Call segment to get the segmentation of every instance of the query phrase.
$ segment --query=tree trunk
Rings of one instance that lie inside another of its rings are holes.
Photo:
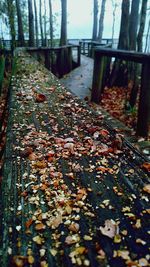
[[[129,28],[129,49],[131,50],[135,50],[136,52],[136,46],[137,32],[139,16],[139,8],[140,0],[132,0],[131,13],[130,12]]]
[[[35,26],[36,40],[36,44],[37,48],[39,46],[38,33],[39,35],[38,27],[38,23],[37,10],[36,0],[34,0],[34,4],[35,16]]]
[[[61,8],[62,12],[61,19],[61,33],[60,42],[60,46],[67,45],[67,0],[61,0]]]
[[[114,43],[114,39],[115,25],[116,15],[117,3],[114,3],[113,0],[112,1],[113,14],[113,18],[112,29],[112,48]]]
[[[52,8],[52,4],[51,0],[49,0],[49,15],[50,29],[50,40],[51,48],[53,45],[53,15]]]
[[[100,42],[102,41],[103,30],[104,26],[104,20],[105,10],[106,0],[102,0],[101,7],[101,9],[99,21],[99,28],[97,40]]]
[[[122,0],[122,12],[121,17],[120,32],[119,36],[118,49],[121,49],[128,50],[129,44],[129,39],[128,35],[129,27],[129,14],[130,0]],[[127,81],[127,69],[126,64],[125,64],[120,60],[115,60],[109,79],[108,84],[109,87],[125,85]]]
[[[44,41],[43,28],[42,15],[42,1],[40,0],[39,5],[40,5],[39,8],[39,15],[40,25],[41,37],[41,41],[42,47],[44,45]]]
[[[94,7],[93,14],[94,12],[93,17],[93,29],[92,40],[95,41],[97,40],[97,36],[98,24],[98,0],[94,0]]]
[[[15,47],[15,41],[16,33],[15,29],[14,16],[14,9],[13,0],[7,0],[7,9],[9,22],[10,30],[11,39],[12,39],[11,45],[12,53]]]
[[[23,46],[25,45],[24,40],[24,34],[23,30],[22,17],[20,5],[20,0],[16,0],[16,7],[17,15],[18,31],[18,44],[19,46]]]
[[[148,43],[150,43],[150,18],[149,20],[148,27],[146,37],[145,51],[146,54],[148,47]]]
[[[147,6],[148,0],[142,0],[142,4],[140,18],[140,25],[138,33],[137,40],[138,51],[141,52],[142,52],[143,48],[143,42],[142,44],[143,39],[144,29],[145,28],[146,16]]]
[[[47,46],[47,39],[46,26],[46,0],[44,0],[44,45]]]
[[[121,21],[120,32],[119,36],[118,49],[123,49],[128,50],[129,46],[129,38],[128,34],[129,30],[129,14],[130,0],[122,0],[122,10]]]
[[[32,0],[28,0],[28,4],[29,18],[29,46],[32,46],[30,47],[34,46],[34,18],[33,11]]]

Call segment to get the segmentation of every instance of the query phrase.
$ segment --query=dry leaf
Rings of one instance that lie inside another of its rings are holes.
[[[143,191],[149,194],[150,194],[150,184],[148,184],[143,187]]]
[[[32,225],[33,221],[33,219],[31,217],[25,224],[25,226],[27,229]]]
[[[41,103],[45,101],[46,101],[46,96],[43,94],[37,94],[36,96],[36,100],[35,98],[36,102]]]
[[[38,235],[34,237],[33,236],[33,241],[39,245],[41,245],[43,243],[43,239]]]
[[[103,235],[108,236],[110,238],[115,238],[113,237],[119,233],[119,228],[117,223],[113,220],[107,220],[105,221],[105,225],[104,227],[100,227],[99,229]]]
[[[142,164],[142,167],[145,169],[149,172],[150,172],[150,163],[148,162],[146,162]]]
[[[74,244],[80,241],[80,237],[76,234],[77,235],[68,236],[66,237],[65,242],[65,243],[69,245]]]
[[[76,232],[76,234],[79,230],[79,224],[77,223],[73,223],[69,226],[69,230],[73,232]]]
[[[39,224],[36,224],[35,229],[38,231],[43,230],[47,227],[42,223],[37,223]]]
[[[28,257],[28,262],[29,264],[33,264],[35,260],[34,261],[34,257],[31,255],[29,256]]]
[[[25,256],[21,256],[17,255],[13,257],[12,262],[14,265],[14,266],[19,267],[23,267],[27,262],[27,257]]]

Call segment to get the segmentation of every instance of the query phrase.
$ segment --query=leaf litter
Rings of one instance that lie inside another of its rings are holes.
[[[149,193],[149,183],[138,186],[135,182],[136,197],[130,189],[129,178],[133,183],[138,177],[136,170],[137,166],[133,166],[134,173],[128,163],[134,155],[123,143],[122,138],[118,137],[110,131],[99,117],[99,114],[94,113],[69,92],[62,87],[53,75],[49,76],[38,64],[35,72],[25,74],[19,78],[14,76],[14,84],[17,79],[17,86],[14,85],[14,100],[16,92],[17,100],[15,105],[12,132],[17,137],[13,149],[13,155],[17,155],[17,167],[21,169],[21,164],[28,166],[22,174],[22,178],[18,177],[18,196],[19,204],[24,203],[23,210],[16,211],[16,219],[21,222],[21,217],[25,216],[23,224],[17,226],[17,234],[21,241],[21,251],[27,239],[26,254],[14,255],[10,245],[9,254],[12,254],[12,265],[17,266],[24,266],[38,262],[42,266],[48,266],[48,257],[54,257],[58,265],[63,262],[64,257],[69,257],[73,266],[91,266],[90,255],[94,248],[94,261],[99,265],[107,266],[109,262],[107,247],[102,240],[106,237],[105,244],[111,244],[113,262],[117,258],[123,260],[124,266],[144,266],[150,259],[147,247],[148,238],[147,237],[148,229],[146,221],[148,208],[145,199],[143,207],[140,211],[136,209],[136,201],[139,196],[139,201]],[[138,167],[140,173],[146,181],[147,175],[139,163]],[[129,239],[136,237],[134,249]],[[144,235],[139,231],[145,225]],[[22,58],[24,64],[27,69],[26,59]],[[139,254],[140,246],[145,248]],[[23,237],[19,234],[24,230]],[[29,207],[29,214],[27,214],[27,207]],[[26,100],[21,96],[25,94]],[[38,256],[35,258],[35,250]],[[38,96],[39,100],[34,98]],[[134,250],[134,258],[132,255]],[[31,250],[28,256],[29,249]]]

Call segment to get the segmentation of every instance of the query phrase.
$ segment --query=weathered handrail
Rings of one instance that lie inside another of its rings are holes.
[[[56,75],[60,78],[64,75],[68,73],[73,69],[76,67],[80,66],[81,59],[80,58],[81,51],[79,45],[65,45],[67,46],[49,47],[28,47],[27,50],[30,54],[35,55],[37,59],[41,60],[40,56],[44,62],[46,68],[50,70]],[[75,59],[73,57],[72,49],[76,49],[77,53],[77,59],[75,62]]]
[[[95,47],[94,60],[93,82],[92,87],[92,94],[91,99],[93,102],[100,103],[101,97],[103,78],[103,70],[104,58],[106,57],[108,58],[113,57],[129,61],[140,63],[142,64],[141,79],[141,86],[139,104],[138,111],[137,130],[137,134],[144,137],[148,135],[150,116],[150,77],[149,73],[150,69],[150,54],[141,53],[132,51],[116,50],[115,49],[101,48],[97,47],[96,49]]]

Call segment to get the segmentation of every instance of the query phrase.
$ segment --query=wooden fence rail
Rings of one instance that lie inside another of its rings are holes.
[[[81,53],[80,46],[78,45],[66,45],[68,46],[54,47],[50,48],[44,47],[36,48],[34,47],[30,48],[32,47],[27,48],[27,52],[36,57],[39,61],[43,61],[44,64],[47,69],[51,70],[54,74],[60,78],[64,75],[68,73],[75,68],[79,66],[81,61],[80,58]],[[76,56],[73,55],[76,53]]]
[[[103,87],[104,64],[106,58],[113,58],[111,57],[122,59],[122,60],[134,62],[143,64],[142,65],[141,78],[141,86],[139,103],[138,110],[137,130],[137,134],[141,136],[146,137],[148,134],[150,118],[150,54],[141,53],[130,51],[119,50],[104,48],[97,48],[99,47],[95,48],[94,59],[93,83],[92,86],[92,94],[91,99],[93,102],[100,103],[101,95]]]

